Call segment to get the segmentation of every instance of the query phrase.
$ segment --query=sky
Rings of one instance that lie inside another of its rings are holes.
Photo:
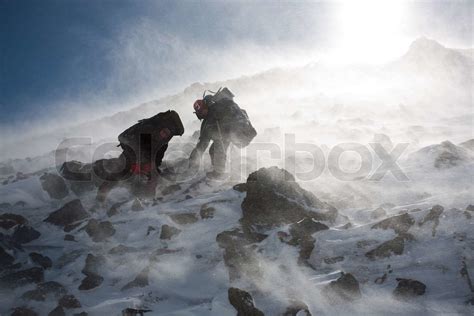
[[[421,36],[432,38],[448,46],[472,47],[473,35],[472,28],[473,18],[472,1],[311,1],[212,1],[54,0],[0,0],[0,127],[15,127],[27,122],[68,115],[73,119],[106,114],[171,93],[179,92],[193,82],[221,80],[254,73],[275,67],[284,67],[313,62],[351,63],[383,62],[401,55],[413,40]]]

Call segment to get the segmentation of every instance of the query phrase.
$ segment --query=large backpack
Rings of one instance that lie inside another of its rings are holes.
[[[159,113],[152,117],[140,120],[134,125],[122,132],[118,137],[121,147],[127,151],[132,150],[137,155],[140,148],[141,135],[150,135],[152,143],[158,148],[166,144],[166,141],[163,141],[160,136],[160,131],[165,128],[168,128],[171,132],[172,136],[177,135],[182,135],[184,132],[184,128],[179,116],[175,111],[169,110],[168,111]]]
[[[242,148],[248,146],[257,134],[249,119],[247,112],[239,107],[233,100],[234,94],[226,87],[220,89],[212,95],[207,95],[204,97],[205,101],[210,103],[217,111],[221,111],[226,114],[220,115],[223,119],[219,122],[219,128],[225,131],[230,137],[231,142],[238,147]]]

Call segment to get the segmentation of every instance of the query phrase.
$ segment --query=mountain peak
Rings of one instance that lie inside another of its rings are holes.
[[[410,46],[409,51],[430,50],[434,50],[445,49],[447,48],[436,41],[423,36],[423,37],[418,38],[414,41],[412,43]]]

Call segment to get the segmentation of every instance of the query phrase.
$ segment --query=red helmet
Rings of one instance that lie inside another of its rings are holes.
[[[193,106],[195,111],[196,116],[200,119],[202,119],[206,117],[208,112],[208,107],[204,101],[205,100],[199,99],[195,101]]]

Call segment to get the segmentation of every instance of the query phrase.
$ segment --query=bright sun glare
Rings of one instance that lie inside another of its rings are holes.
[[[391,0],[370,0],[352,1],[348,0],[339,3],[336,15],[337,31],[336,45],[330,59],[339,63],[350,63],[354,62],[375,63],[379,63],[400,55],[406,47],[407,40],[403,36],[404,18],[406,18],[405,5],[404,1]]]

